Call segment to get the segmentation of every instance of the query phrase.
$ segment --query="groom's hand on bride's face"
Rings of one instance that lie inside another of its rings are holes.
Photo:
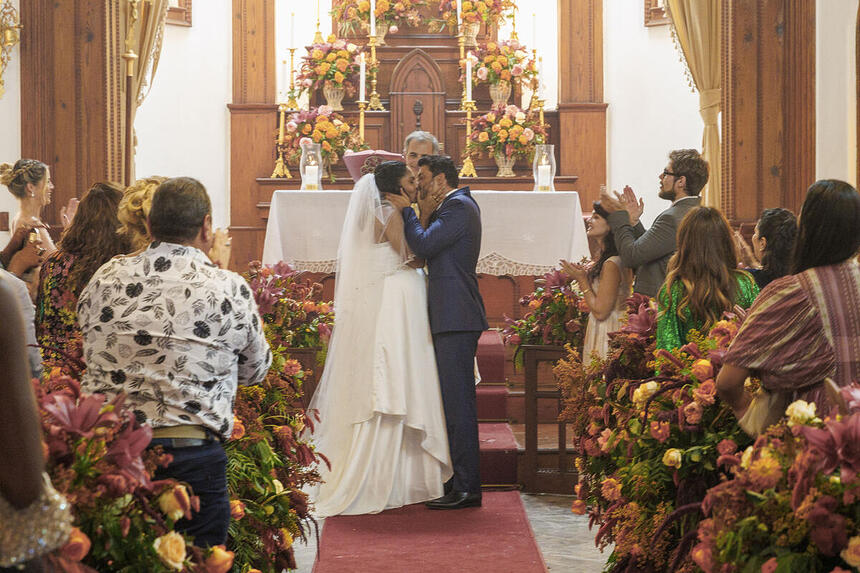
[[[402,211],[402,209],[411,205],[411,200],[405,192],[401,190],[401,191],[398,195],[390,194],[388,198],[390,202],[398,211]]]

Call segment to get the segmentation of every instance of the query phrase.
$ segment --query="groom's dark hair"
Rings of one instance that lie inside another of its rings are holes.
[[[381,194],[387,193],[396,194],[400,194],[400,181],[407,172],[407,166],[404,162],[398,161],[386,161],[378,165],[374,171],[374,179],[377,187]]]
[[[419,167],[423,166],[427,166],[433,176],[443,173],[449,187],[455,189],[459,188],[459,177],[457,169],[452,160],[449,156],[435,155],[422,157],[418,162]]]

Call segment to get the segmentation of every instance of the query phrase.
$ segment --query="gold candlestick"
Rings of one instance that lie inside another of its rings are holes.
[[[279,104],[278,108],[279,116],[279,126],[277,142],[278,156],[271,178],[293,178],[287,168],[284,158],[284,153],[283,149],[284,141],[286,114],[288,110],[288,104]]]
[[[534,98],[535,104],[539,111],[539,122],[542,128],[545,123],[544,120],[544,109],[545,101],[541,99]]]
[[[385,111],[385,109],[381,102],[379,94],[377,90],[378,60],[377,59],[376,48],[378,44],[378,36],[374,35],[369,35],[369,43],[371,50],[371,90],[368,110]]]
[[[475,100],[466,100],[465,97],[461,105],[466,112],[466,136],[465,140],[466,144],[466,155],[464,159],[463,166],[459,174],[460,177],[478,177],[473,163],[467,149],[471,134],[471,129],[472,111],[476,110]]]
[[[512,27],[512,31],[510,36],[510,40],[519,42],[518,35],[516,29],[516,11],[517,9],[515,5],[512,9],[511,15]]]
[[[362,144],[365,142],[365,113],[367,106],[368,101],[364,100],[358,100],[357,102],[359,110],[359,133]]]
[[[321,44],[325,42],[325,41],[321,34],[320,29],[320,4],[319,0],[317,0],[316,7],[316,31],[313,40],[313,44]]]
[[[290,86],[288,96],[287,107],[291,110],[298,110],[298,104],[295,89],[295,79],[294,54],[297,48],[289,48],[290,54]]]

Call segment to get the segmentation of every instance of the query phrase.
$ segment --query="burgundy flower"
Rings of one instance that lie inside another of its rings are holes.
[[[816,502],[806,518],[810,525],[810,538],[822,554],[829,556],[836,556],[846,545],[848,541],[846,531],[847,527],[846,518],[834,512],[839,505],[836,499],[830,496],[822,496]]]
[[[113,408],[102,410],[105,399],[104,395],[88,395],[81,398],[77,404],[69,394],[55,393],[47,396],[43,403],[43,407],[59,424],[61,428],[69,432],[90,438],[93,434],[96,427],[112,425],[118,423],[119,419],[115,413]]]

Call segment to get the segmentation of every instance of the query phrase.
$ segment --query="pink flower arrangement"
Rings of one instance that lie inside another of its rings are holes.
[[[507,157],[529,157],[534,153],[535,145],[544,143],[546,139],[546,126],[540,124],[538,116],[533,112],[525,112],[515,105],[499,106],[487,113],[472,120],[472,133],[467,144],[467,152],[472,155],[486,153],[490,155],[501,154]]]

